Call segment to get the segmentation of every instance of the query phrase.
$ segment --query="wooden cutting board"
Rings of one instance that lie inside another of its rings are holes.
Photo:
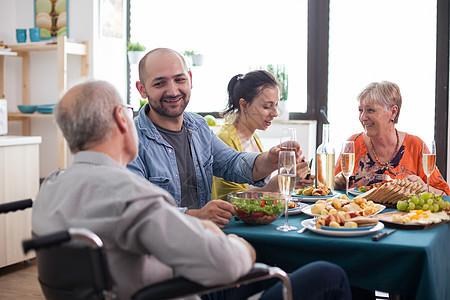
[[[388,227],[393,228],[411,230],[420,230],[429,228],[434,227],[440,225],[444,223],[450,222],[450,220],[440,221],[442,222],[429,224],[406,223],[394,222],[392,219],[393,214],[407,214],[404,212],[389,212],[387,213],[382,213],[377,215],[377,218]]]

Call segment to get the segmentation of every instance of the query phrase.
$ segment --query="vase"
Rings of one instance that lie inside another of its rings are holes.
[[[192,62],[193,66],[202,66],[203,64],[203,55],[201,54],[192,54],[191,59],[192,57]]]
[[[128,56],[128,59],[130,64],[138,64],[139,62],[145,54],[147,52],[143,51],[129,51],[127,52]]]

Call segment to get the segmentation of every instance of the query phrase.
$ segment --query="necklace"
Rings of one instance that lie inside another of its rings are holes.
[[[397,141],[394,154],[390,160],[384,163],[381,163],[375,151],[373,142],[370,139],[372,149],[372,153],[376,161],[379,165],[383,167],[388,165],[395,157],[397,153],[399,144],[399,137],[397,129],[395,129]]]

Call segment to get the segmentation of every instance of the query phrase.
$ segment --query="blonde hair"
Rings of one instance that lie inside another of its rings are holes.
[[[394,123],[398,123],[398,120],[401,108],[402,102],[402,97],[398,85],[394,83],[386,81],[380,82],[373,82],[363,89],[363,91],[358,95],[357,99],[359,102],[363,100],[383,106],[387,111],[395,105],[398,107],[398,111],[394,119]]]

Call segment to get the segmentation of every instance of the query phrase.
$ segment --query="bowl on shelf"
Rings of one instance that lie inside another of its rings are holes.
[[[242,192],[234,192],[228,194],[227,198],[230,203],[236,206],[236,217],[243,222],[254,225],[263,225],[271,223],[279,218],[283,214],[285,201],[283,195],[279,193],[269,192],[259,192],[246,191]]]
[[[53,112],[53,111],[55,104],[49,104],[47,105],[39,105],[37,108],[37,112],[44,114],[52,114]]]
[[[25,114],[30,114],[35,112],[37,108],[37,105],[18,105],[18,107],[19,111]]]

